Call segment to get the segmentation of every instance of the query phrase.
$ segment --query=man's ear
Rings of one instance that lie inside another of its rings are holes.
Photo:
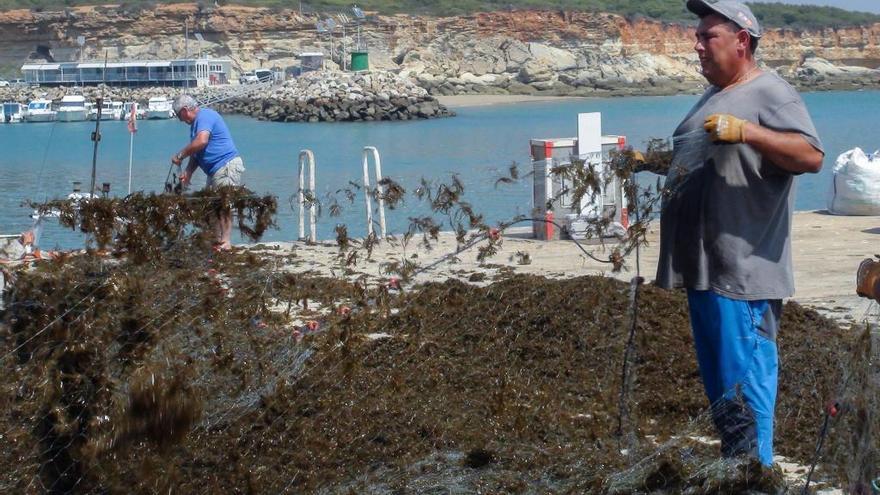
[[[737,32],[738,49],[742,49],[745,53],[749,53],[750,51],[751,37],[746,30],[743,29]]]

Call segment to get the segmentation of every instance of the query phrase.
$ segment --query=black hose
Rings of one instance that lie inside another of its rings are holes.
[[[829,421],[831,416],[830,412],[826,410],[822,427],[819,434],[815,451],[802,493],[803,495],[807,495],[809,492],[809,486],[816,466],[820,457],[821,449],[828,431]]]

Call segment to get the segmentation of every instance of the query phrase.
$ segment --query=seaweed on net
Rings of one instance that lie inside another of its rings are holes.
[[[516,162],[512,162],[508,169],[507,175],[503,175],[498,177],[495,182],[494,187],[497,189],[501,185],[507,185],[516,183],[520,180],[520,176],[518,164]]]
[[[632,147],[611,151],[610,162],[611,168],[623,178],[628,178],[638,172],[651,172],[660,175],[666,175],[672,165],[673,152],[667,139],[651,138],[648,142],[645,151],[639,159]]]
[[[632,460],[617,450],[616,395],[629,301],[627,285],[599,276],[557,281],[535,276],[515,276],[481,288],[452,280],[394,291],[385,286],[278,271],[278,260],[245,254],[215,255],[211,264],[187,251],[189,238],[154,252],[148,266],[126,256],[113,260],[84,255],[22,273],[8,297],[0,339],[5,357],[0,431],[9,431],[0,459],[16,467],[0,475],[0,489],[22,492],[34,479],[49,491],[96,492],[213,491],[382,493],[385,487],[418,492],[452,485],[465,492],[597,493],[613,473],[626,470]],[[643,454],[668,439],[685,434],[711,435],[711,426],[681,427],[706,410],[693,353],[684,296],[645,286],[640,305],[632,402],[639,412],[632,426]],[[784,312],[780,340],[781,361],[778,445],[781,453],[803,460],[811,450],[803,436],[815,423],[816,391],[832,388],[835,377],[820,365],[836,355],[845,333],[813,312],[789,303]],[[501,239],[464,199],[464,184],[431,185],[425,180],[412,194],[437,207],[436,213],[453,223],[460,248],[480,244],[496,250]],[[696,455],[681,463],[658,447],[648,458],[661,460],[636,487],[636,492],[729,486],[725,469],[705,466]],[[423,216],[403,241],[422,233],[426,242],[436,242],[442,222]],[[405,278],[424,268],[412,261],[388,259],[381,269]],[[359,245],[341,225],[337,232],[341,256],[354,263]],[[195,223],[218,211],[213,203],[188,216]],[[174,238],[175,210],[170,215],[167,238]],[[715,453],[713,447],[683,450]]]
[[[193,194],[193,198],[200,201],[192,208],[200,208],[203,214],[202,221],[208,225],[217,215],[234,211],[238,219],[238,227],[241,232],[253,241],[259,240],[267,229],[274,227],[278,228],[274,218],[277,213],[277,199],[272,196],[257,197],[251,191],[243,187],[233,186],[225,186],[217,188],[201,190]]]
[[[172,368],[158,367],[140,367],[131,374],[127,397],[123,404],[116,406],[118,410],[108,421],[114,422],[113,430],[106,436],[98,436],[84,447],[84,454],[90,457],[107,455],[109,451],[120,448],[134,441],[148,440],[154,443],[160,451],[165,451],[173,445],[179,444],[202,417],[202,405],[200,394],[192,385],[191,367],[184,366],[186,360],[177,360]]]
[[[843,355],[837,363],[841,385],[839,389],[826,395],[830,404],[835,404],[838,410],[828,434],[828,454],[823,462],[831,466],[836,476],[844,481],[848,493],[867,494],[871,492],[871,484],[880,481],[880,416],[880,338],[875,327],[866,324],[851,344],[847,354]]]
[[[406,194],[406,190],[400,184],[389,177],[384,177],[379,182],[376,191],[376,198],[382,198],[385,204],[385,206],[392,210],[395,209],[404,203]]]
[[[141,262],[153,259],[172,244],[188,236],[198,237],[211,231],[212,224],[220,214],[236,212],[239,230],[252,240],[258,240],[269,228],[276,227],[274,219],[277,209],[277,199],[271,196],[258,197],[244,187],[223,187],[196,192],[187,196],[168,194],[148,194],[138,193],[122,198],[95,198],[54,200],[39,204],[30,204],[40,215],[57,214],[61,225],[89,234],[99,251],[114,248]],[[191,228],[196,227],[196,233],[192,233]]]
[[[161,486],[182,493],[230,490],[270,493],[326,490],[377,493],[380,486],[460,486],[462,491],[598,492],[607,476],[629,463],[616,449],[615,395],[621,377],[616,373],[628,300],[626,284],[598,276],[556,281],[534,276],[516,276],[483,288],[451,280],[395,292],[338,279],[277,272],[275,262],[241,254],[214,257],[212,276],[201,259],[173,251],[148,266],[84,255],[20,275],[3,322],[9,327],[2,334],[4,382],[0,392],[6,406],[0,430],[8,432],[1,458],[16,467],[0,475],[0,487],[19,492],[35,479],[48,491],[95,492],[150,492]],[[683,295],[646,286],[640,320],[638,378],[632,389],[642,446],[681,433],[681,425],[705,411],[692,351]],[[826,343],[834,328],[814,313],[789,305],[784,312],[779,349],[784,363],[779,410],[809,409],[811,389],[833,379],[814,369],[833,352]],[[797,453],[799,445],[788,440],[813,424],[813,416],[782,415],[777,432],[782,453]],[[674,486],[671,463],[648,482],[657,491]],[[315,306],[337,308],[344,304],[352,309],[318,316]],[[319,319],[318,331],[294,321]]]

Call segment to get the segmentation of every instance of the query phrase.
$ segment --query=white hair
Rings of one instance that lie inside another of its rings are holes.
[[[192,109],[198,108],[198,102],[190,95],[186,94],[182,94],[175,98],[172,104],[172,108],[175,114],[178,114],[183,108]]]

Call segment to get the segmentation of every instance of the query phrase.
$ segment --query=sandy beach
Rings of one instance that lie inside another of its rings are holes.
[[[341,267],[335,242],[324,242],[313,245],[290,243],[262,244],[282,251],[295,250],[295,262],[286,269],[293,271],[313,270],[326,275],[339,276],[349,269],[351,278],[362,274],[374,279],[384,279],[389,277],[382,265],[388,261],[408,259],[424,267],[437,262],[436,266],[418,273],[411,284],[450,278],[458,278],[488,285],[497,275],[511,272],[542,275],[551,278],[564,278],[601,274],[628,281],[638,272],[649,282],[654,278],[659,245],[659,224],[655,223],[649,231],[648,244],[640,249],[638,267],[635,252],[627,257],[625,271],[613,273],[610,266],[590,259],[582,253],[572,241],[564,240],[547,242],[531,238],[531,227],[514,227],[505,232],[499,252],[484,263],[478,262],[476,248],[454,255],[456,249],[454,235],[444,232],[429,252],[414,239],[407,248],[391,242],[380,243],[368,260],[363,256],[355,267]],[[839,321],[860,321],[876,311],[877,305],[855,294],[855,274],[861,260],[878,252],[876,244],[880,238],[880,217],[833,216],[823,212],[799,212],[794,215],[792,236],[796,289],[795,301],[814,308]],[[584,246],[599,259],[607,258],[609,249],[593,242]]]
[[[436,96],[437,100],[446,107],[451,108],[476,107],[498,105],[541,102],[552,101],[577,100],[585,99],[584,97],[564,96],[545,96],[523,95],[452,95],[450,96]]]

